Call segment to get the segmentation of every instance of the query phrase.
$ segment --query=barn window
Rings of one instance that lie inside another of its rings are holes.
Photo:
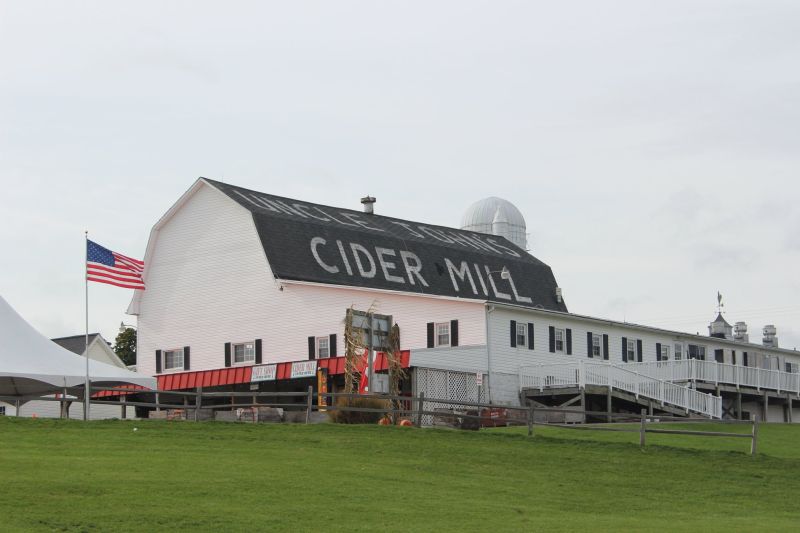
[[[183,359],[183,349],[178,349],[176,350],[168,350],[164,352],[164,370],[170,370],[183,369],[184,364]]]
[[[245,343],[233,344],[233,364],[240,364],[253,363],[255,360],[255,346],[253,342],[249,342]]]
[[[317,351],[317,358],[330,358],[330,351],[329,336],[323,337],[316,337]]]
[[[683,344],[681,343],[675,343],[674,346],[674,358],[677,362],[677,360],[681,360],[683,357]]]
[[[516,346],[524,348],[527,347],[527,323],[517,323],[516,328]]]
[[[555,352],[564,352],[564,346],[565,330],[563,329],[555,329]]]
[[[601,357],[601,336],[598,334],[592,334],[592,358],[598,357],[597,358]]]
[[[0,416],[2,416],[6,415],[6,407],[4,406],[0,406]]]
[[[695,359],[706,360],[706,346],[700,345],[688,344],[688,359]]]
[[[660,350],[661,348],[660,359],[662,361],[668,361],[670,357],[670,347],[666,345],[661,345]]]
[[[438,323],[435,325],[436,329],[436,346],[450,346],[450,324],[448,321],[443,323]]]
[[[636,362],[636,341],[628,338],[627,343],[627,362]]]

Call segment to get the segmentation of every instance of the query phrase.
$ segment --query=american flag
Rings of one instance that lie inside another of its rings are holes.
[[[144,266],[144,262],[112,251],[87,239],[87,280],[114,285],[119,287],[145,290],[142,274]]]

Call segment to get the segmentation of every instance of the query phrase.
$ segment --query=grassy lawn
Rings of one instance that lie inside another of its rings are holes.
[[[427,531],[613,530],[796,531],[800,522],[800,450],[800,426],[762,425],[759,457],[748,457],[749,441],[648,434],[648,448],[639,450],[638,435],[539,428],[532,440],[520,429],[473,432],[372,426],[300,425],[258,425],[145,421],[89,422],[0,418],[0,531],[156,531],[160,530]]]

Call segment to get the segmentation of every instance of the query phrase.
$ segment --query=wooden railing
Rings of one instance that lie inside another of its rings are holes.
[[[563,386],[576,386],[584,389],[586,385],[605,386],[648,398],[659,402],[714,418],[722,418],[722,404],[721,397],[699,392],[693,389],[636,371],[631,367],[624,367],[606,363],[590,363],[580,360],[568,363],[546,364],[521,367],[519,375],[520,388],[545,388]]]

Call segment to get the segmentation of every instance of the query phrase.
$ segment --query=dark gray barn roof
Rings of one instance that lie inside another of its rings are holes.
[[[54,342],[64,348],[76,354],[83,355],[85,350],[85,344],[86,338],[84,334],[79,335],[59,338],[50,339]],[[89,344],[90,346],[99,333],[93,333],[89,335]]]
[[[211,180],[205,180],[250,211],[262,245],[275,277],[279,279],[419,293],[429,295],[467,298],[515,304],[567,312],[566,305],[556,299],[556,281],[550,267],[502,237],[466,231],[316,204],[275,196]],[[511,276],[504,280],[501,271],[506,268]]]

